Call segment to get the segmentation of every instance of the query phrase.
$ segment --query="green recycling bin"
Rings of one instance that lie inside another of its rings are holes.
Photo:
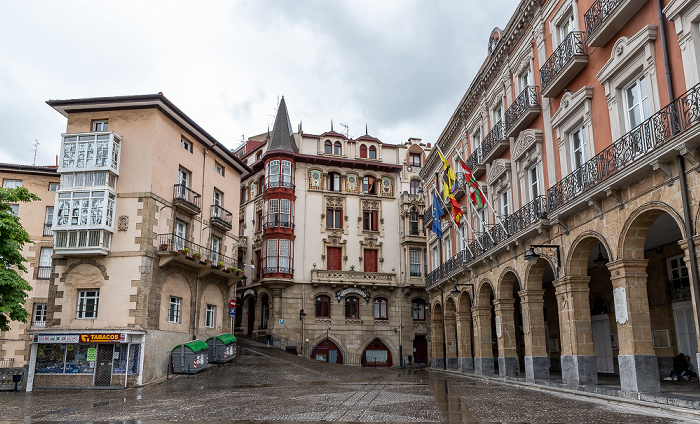
[[[206,342],[209,348],[208,355],[208,359],[210,363],[224,363],[232,361],[236,357],[237,351],[237,340],[235,336],[229,333],[225,333],[209,338]]]
[[[209,346],[204,342],[200,340],[193,340],[193,341],[179,345],[173,348],[171,353],[173,373],[185,374],[188,373],[197,373],[202,371],[208,367],[208,352]]]

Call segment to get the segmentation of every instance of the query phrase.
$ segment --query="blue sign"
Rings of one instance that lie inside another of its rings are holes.
[[[235,317],[235,308],[230,308],[230,317]]]

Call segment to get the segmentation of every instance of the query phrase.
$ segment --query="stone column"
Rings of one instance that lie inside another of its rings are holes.
[[[270,316],[268,316],[268,328],[274,329],[277,327],[278,319],[282,317],[282,289],[278,288],[271,288],[272,300],[272,308],[270,308]],[[260,314],[260,319],[262,319],[262,310]]]
[[[458,356],[459,370],[466,372],[474,372],[474,363],[472,355],[471,342],[471,312],[467,311],[468,312],[457,312],[456,317],[457,340],[458,346]]]
[[[615,303],[615,315],[620,346],[618,358],[620,374],[621,390],[628,393],[649,392],[660,392],[660,386],[658,364],[653,345],[647,289],[647,275],[646,271],[648,260],[619,260],[606,265],[611,273],[611,279]]]
[[[454,370],[458,370],[458,362],[457,357],[458,355],[456,326],[455,313],[454,311],[445,311],[445,330],[446,352],[447,369]]]
[[[431,367],[442,369],[445,363],[443,355],[444,330],[443,326],[442,315],[438,316],[433,313],[431,321],[431,344],[432,349]]]
[[[691,297],[691,303],[693,307],[694,324],[696,329],[700,328],[700,310],[698,310],[698,300],[695,294],[695,288],[700,282],[693,280],[692,272],[690,272],[690,261],[692,260],[689,255],[688,248],[688,243],[685,239],[678,242],[678,243],[684,252],[684,262],[688,268]],[[700,263],[700,235],[692,236],[695,246],[696,258],[693,259],[697,262],[695,263]],[[696,335],[697,345],[700,346],[700,331],[696,331]],[[696,359],[700,362],[700,351],[696,355]]]
[[[472,310],[474,333],[474,371],[478,374],[494,374],[494,365],[492,349],[491,320],[491,306],[474,306]]]
[[[523,290],[518,293],[521,300],[521,306],[523,318],[523,327],[525,343],[525,374],[526,380],[549,379],[549,369],[550,365],[547,353],[547,342],[544,317],[544,290]]]
[[[514,299],[502,299],[494,301],[496,318],[496,331],[498,347],[499,375],[503,377],[508,376],[518,376],[520,372],[519,365],[519,360],[517,352],[516,333],[514,314]]]
[[[553,284],[557,298],[560,325],[561,347],[561,357],[562,379],[565,386],[574,387],[581,385],[597,385],[597,367],[593,344],[589,299],[589,284],[590,277],[573,277],[569,276],[556,280]]]

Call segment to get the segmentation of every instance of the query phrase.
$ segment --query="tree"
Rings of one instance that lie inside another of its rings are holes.
[[[10,321],[16,321],[27,322],[28,312],[24,307],[26,297],[32,288],[20,275],[18,271],[28,272],[23,263],[27,261],[21,253],[25,243],[33,243],[21,223],[19,217],[13,213],[11,204],[22,202],[28,202],[40,200],[38,196],[30,192],[24,187],[17,188],[0,188],[0,331],[8,331]]]

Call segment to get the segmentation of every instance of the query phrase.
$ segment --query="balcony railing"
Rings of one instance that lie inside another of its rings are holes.
[[[311,271],[311,282],[322,282],[335,284],[342,282],[352,284],[380,284],[393,284],[396,280],[396,276],[394,273],[368,272],[345,270],[319,270],[315,269]]]
[[[224,263],[224,268],[232,267],[236,267],[237,261],[233,258],[224,255],[220,253],[195,243],[173,233],[158,234],[158,240],[161,252],[176,252],[193,257],[201,255],[200,261],[212,260],[212,265],[216,265],[216,262],[220,261]],[[189,252],[185,251],[187,248]]]
[[[484,172],[485,172],[484,155],[480,144],[474,151],[465,161],[466,165],[467,165],[476,178]]]
[[[43,229],[43,236],[46,237],[52,237],[53,235],[52,227],[52,223],[45,223]]]
[[[433,219],[432,208],[426,208],[423,219],[424,227],[426,227],[430,225],[432,225]]]
[[[193,213],[199,213],[201,210],[201,195],[187,187],[186,185],[182,184],[175,184],[174,187],[173,198],[174,202],[185,207],[185,208]]]
[[[448,259],[440,266],[426,275],[426,285],[430,286],[453,273],[460,270],[462,266],[467,266],[482,254],[498,246],[502,246],[505,241],[536,223],[542,218],[546,217],[547,207],[547,201],[545,196],[539,196],[514,213],[503,219],[503,226],[499,223],[491,226],[484,232],[479,234],[475,240],[471,240],[465,249]]]
[[[229,231],[232,227],[232,213],[219,205],[213,204],[215,205],[211,205],[211,224],[218,227]]]
[[[46,326],[46,321],[32,321],[31,326],[32,327],[37,328],[37,327],[41,328]]]
[[[676,279],[670,280],[668,284],[669,288],[671,302],[680,302],[687,301],[691,300],[691,292],[690,285],[688,276]]]
[[[700,120],[700,84],[698,84],[636,127],[574,171],[566,176],[548,190],[548,209],[551,213],[596,186],[619,173],[677,135],[683,132]]]
[[[584,17],[586,28],[587,36],[589,36],[595,32],[605,21],[609,17],[611,13],[623,0],[596,0],[585,14]]]
[[[505,135],[505,128],[503,120],[501,119],[493,126],[491,130],[484,139],[481,144],[481,149],[483,153],[483,157],[484,161],[489,162],[496,158],[492,156],[501,153],[505,148],[505,143],[507,139]]]
[[[51,266],[38,266],[37,269],[37,279],[43,280],[47,280],[50,279],[51,273]]]
[[[507,110],[505,116],[506,136],[514,136],[516,132],[521,130],[531,123],[535,116],[539,113],[540,107],[538,86],[526,86]],[[533,118],[526,122],[528,116]]]
[[[296,186],[292,183],[288,181],[274,181],[268,183],[264,185],[264,191],[267,191],[268,189],[277,188],[282,188],[294,190]]]
[[[268,220],[267,222],[263,223],[263,230],[265,230],[273,228],[279,228],[290,229],[294,230],[295,226],[296,225],[288,221],[274,220]]]
[[[644,5],[645,1],[639,0],[596,0],[584,15],[584,19],[586,28],[586,42],[588,46],[602,47],[606,45],[612,38],[639,9]]]
[[[586,56],[586,46],[583,40],[585,35],[580,31],[573,31],[566,37],[540,69],[540,76],[543,95],[554,89],[549,85],[558,80],[562,77],[564,73],[570,69],[568,66],[577,56]]]
[[[277,266],[279,267],[264,267],[263,270],[263,274],[278,274],[293,275],[294,271],[294,269],[293,268],[285,267],[281,267]]]

